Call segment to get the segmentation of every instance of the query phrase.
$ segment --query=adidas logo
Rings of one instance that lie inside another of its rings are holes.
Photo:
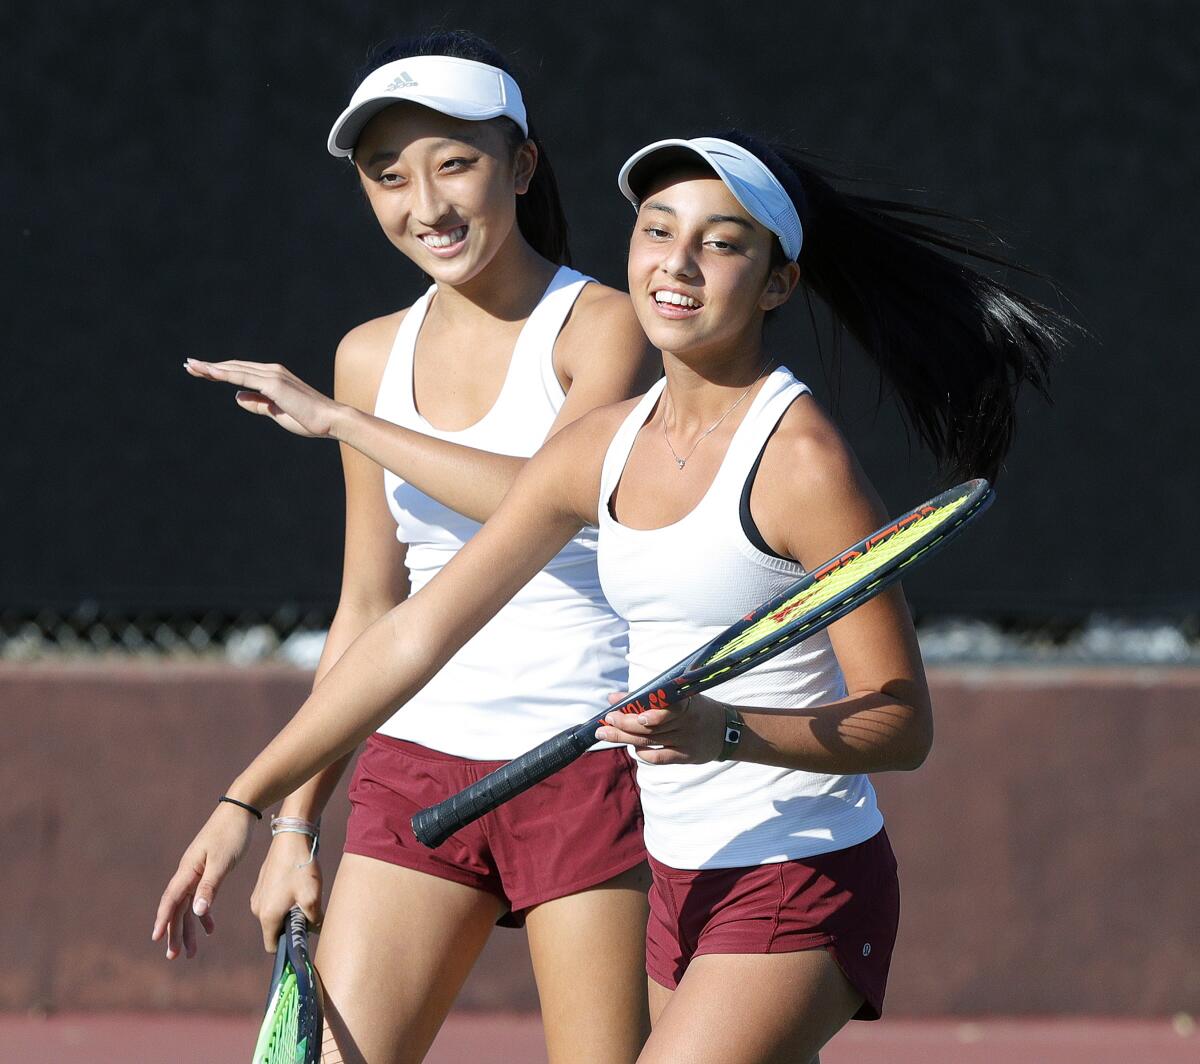
[[[414,80],[406,71],[402,73],[386,86],[386,91],[394,91],[413,88],[417,86],[418,82]]]

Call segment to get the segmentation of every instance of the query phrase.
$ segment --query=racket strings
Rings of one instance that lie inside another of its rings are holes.
[[[901,525],[892,535],[871,545],[798,593],[779,607],[750,625],[714,653],[707,661],[714,663],[725,657],[736,655],[763,641],[767,647],[773,644],[772,636],[786,628],[797,613],[809,613],[823,602],[839,598],[852,586],[912,548],[915,542],[926,536],[934,529],[949,523],[974,501],[969,497],[961,497],[940,508]]]
[[[253,1064],[294,1064],[305,1059],[299,1047],[301,1037],[300,1026],[300,995],[296,974],[289,966],[282,976],[267,1020],[263,1024],[253,1058]]]
[[[831,600],[827,609],[820,613],[807,612],[803,623],[779,631],[775,638],[753,645],[748,653],[741,656],[722,659],[722,663],[711,672],[700,675],[691,681],[677,680],[679,693],[685,694],[694,688],[707,689],[721,676],[727,673],[740,674],[761,658],[771,656],[775,647],[791,643],[809,629],[822,628],[831,614],[843,616],[874,596],[879,585],[887,580],[888,573],[881,573],[878,577],[845,597]],[[892,573],[898,573],[916,562],[945,539],[943,533],[900,562]]]

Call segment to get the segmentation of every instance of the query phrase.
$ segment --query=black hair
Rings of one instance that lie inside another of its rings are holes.
[[[567,226],[556,179],[548,155],[530,122],[528,138],[511,118],[503,117],[503,121],[513,152],[529,139],[538,151],[538,162],[526,193],[517,198],[516,218],[520,232],[535,251],[554,264],[571,265]],[[458,30],[434,30],[426,33],[397,40],[372,49],[367,62],[357,75],[356,84],[377,68],[394,61],[415,56],[442,55],[484,63],[513,74],[504,56],[486,40],[470,32]]]
[[[982,475],[994,481],[1013,440],[1018,392],[1025,384],[1049,401],[1049,368],[1074,326],[1065,316],[982,273],[975,265],[985,262],[1031,275],[1031,271],[998,255],[979,238],[961,235],[957,230],[982,226],[939,209],[840,190],[834,176],[803,151],[733,130],[715,134],[750,150],[773,172],[795,204],[805,233],[799,259],[802,286],[825,303],[834,317],[835,357],[843,331],[861,346],[897,399],[907,423],[934,455],[947,483]],[[787,260],[777,241],[776,266]]]

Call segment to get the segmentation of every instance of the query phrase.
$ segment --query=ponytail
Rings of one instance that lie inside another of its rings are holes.
[[[556,179],[545,148],[531,124],[528,138],[538,150],[538,161],[527,191],[517,199],[516,220],[521,233],[533,249],[550,262],[560,265],[571,266],[567,224]],[[506,119],[515,137],[512,142],[514,152],[526,139],[516,124]]]
[[[996,479],[1014,436],[1017,394],[1025,384],[1049,401],[1048,369],[1065,342],[1071,322],[1055,311],[980,272],[973,264],[985,263],[1031,273],[988,250],[981,241],[964,238],[929,221],[962,225],[964,220],[940,210],[840,190],[806,154],[786,146],[766,145],[742,132],[718,134],[752,152],[768,166],[788,192],[801,216],[805,236],[798,261],[802,284],[829,307],[837,327],[859,343],[893,391],[908,424],[934,455],[948,483],[979,476]]]
[[[551,262],[560,265],[571,265],[567,224],[556,179],[545,148],[530,123],[528,138],[512,120],[506,117],[494,120],[503,124],[511,150],[515,152],[528,139],[538,150],[538,162],[526,193],[517,198],[516,221],[521,234],[536,252]],[[419,55],[441,55],[484,63],[512,74],[510,66],[497,49],[481,37],[465,31],[436,30],[408,38],[374,49],[368,61],[356,78],[357,85],[373,70],[390,62]]]

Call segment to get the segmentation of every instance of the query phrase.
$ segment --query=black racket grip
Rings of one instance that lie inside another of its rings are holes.
[[[602,714],[586,724],[573,726],[489,774],[460,792],[433,806],[420,811],[411,819],[412,828],[416,839],[429,848],[437,848],[453,833],[576,760],[596,742],[595,731],[604,718]]]

